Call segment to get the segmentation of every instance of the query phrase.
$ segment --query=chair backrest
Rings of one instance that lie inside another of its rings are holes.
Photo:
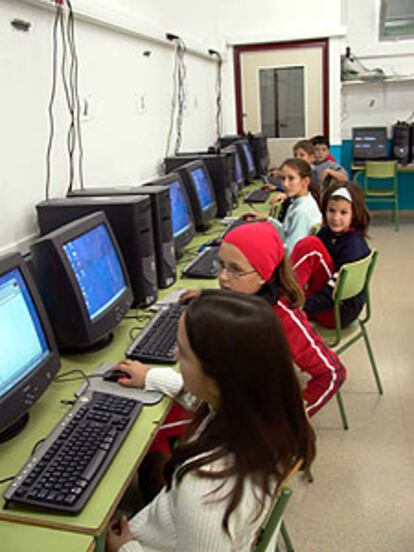
[[[369,268],[371,264],[373,256],[376,252],[374,249],[368,256],[360,260],[345,264],[341,267],[333,294],[333,299],[341,301],[348,299],[357,295],[365,289]]]
[[[288,502],[292,494],[291,488],[284,486],[278,494],[266,523],[260,535],[257,543],[253,550],[256,552],[267,552],[267,549],[270,543],[278,534],[282,523],[282,517]]]
[[[378,162],[371,161],[367,161],[365,168],[365,176],[368,178],[375,178],[379,179],[392,178],[397,174],[397,161],[376,161]]]

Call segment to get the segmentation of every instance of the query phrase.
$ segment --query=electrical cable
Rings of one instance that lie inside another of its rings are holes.
[[[223,59],[219,52],[215,50],[209,49],[208,54],[217,56],[217,60],[216,87],[216,125],[217,143],[220,140],[222,132],[222,69]]]
[[[177,51],[178,61],[177,84],[177,102],[178,106],[176,124],[176,139],[174,151],[175,155],[177,155],[182,145],[182,133],[183,121],[186,97],[185,89],[186,69],[184,60],[186,49],[185,43],[182,39],[178,39],[178,44]]]
[[[67,34],[68,42],[71,54],[71,59],[70,80],[72,91],[73,102],[72,102],[74,117],[75,136],[78,142],[78,172],[80,188],[84,190],[83,161],[84,154],[81,130],[80,111],[79,84],[79,65],[77,52],[76,48],[74,14],[70,0],[66,0],[69,10],[67,26]]]
[[[50,160],[53,142],[54,132],[54,125],[53,108],[56,92],[57,59],[57,41],[59,20],[62,15],[62,7],[59,5],[56,6],[56,11],[53,26],[52,58],[52,82],[50,98],[48,107],[49,127],[49,135],[46,154],[46,169],[45,192],[45,199],[49,201],[50,189],[51,165]]]

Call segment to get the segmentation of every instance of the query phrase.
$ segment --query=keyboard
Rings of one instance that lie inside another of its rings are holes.
[[[84,506],[96,487],[140,413],[142,406],[142,402],[105,393],[94,392],[83,395],[55,427],[44,442],[28,461],[3,494],[7,503],[29,506],[66,513],[77,514]]]
[[[217,260],[219,247],[215,246],[206,247],[183,269],[182,274],[183,276],[193,278],[200,278],[213,279],[217,277],[218,273]]]
[[[174,364],[176,361],[174,352],[176,344],[178,325],[179,318],[186,306],[178,302],[169,305],[161,306],[155,315],[152,319],[138,336],[132,343],[125,353],[128,358],[145,362],[167,364]]]
[[[254,190],[245,196],[244,201],[247,203],[263,203],[267,201],[270,195],[270,190],[265,190],[261,188]]]

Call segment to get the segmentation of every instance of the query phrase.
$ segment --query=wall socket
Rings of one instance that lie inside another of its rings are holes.
[[[87,122],[91,120],[92,120],[93,116],[92,115],[92,99],[90,94],[85,94],[80,97],[79,105],[80,115],[80,120],[83,122]]]
[[[147,97],[145,93],[141,91],[139,91],[136,96],[136,101],[137,111],[138,115],[142,115],[146,113],[147,111]]]

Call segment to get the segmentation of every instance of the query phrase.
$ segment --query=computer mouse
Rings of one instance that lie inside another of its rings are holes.
[[[118,382],[119,378],[124,378],[131,379],[131,377],[129,373],[123,370],[116,369],[114,370],[110,370],[103,375],[103,379],[104,381],[113,382]]]

